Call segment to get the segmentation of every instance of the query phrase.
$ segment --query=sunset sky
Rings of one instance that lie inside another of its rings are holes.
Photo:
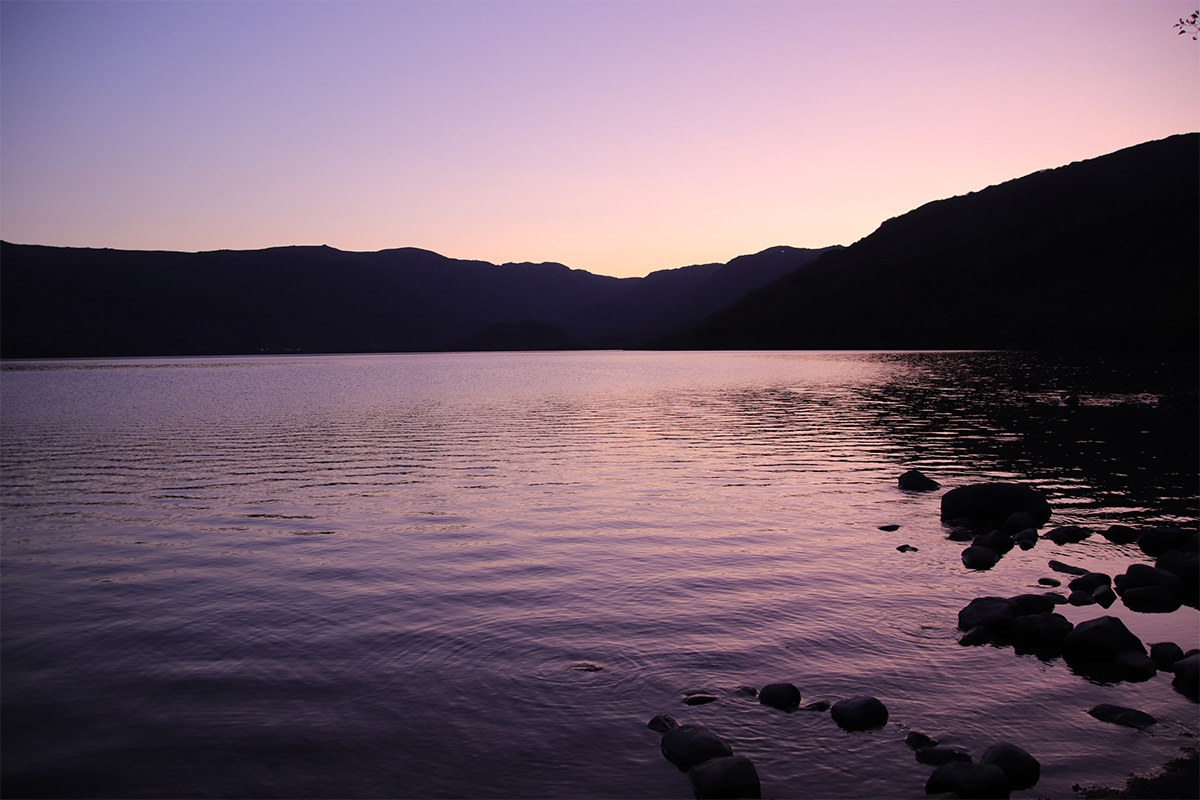
[[[450,256],[494,261],[556,261],[593,272],[623,276],[733,257],[778,244],[813,247],[854,242],[890,218],[932,200],[1200,127],[1200,44],[1172,28],[1196,1],[1064,2],[4,2],[0,3],[0,237],[17,243],[168,250],[250,249],[289,244],[325,244],[350,251],[419,246]]]

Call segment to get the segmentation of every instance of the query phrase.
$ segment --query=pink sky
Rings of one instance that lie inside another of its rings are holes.
[[[326,244],[350,251],[415,246],[457,257],[494,261],[556,261],[598,273],[623,276],[729,258],[779,244],[814,247],[851,243],[921,203],[1200,127],[1200,44],[1176,33],[1172,23],[1195,10],[1195,1],[1065,2],[18,2],[0,2],[0,237],[16,243],[171,250],[249,249],[290,244]]]

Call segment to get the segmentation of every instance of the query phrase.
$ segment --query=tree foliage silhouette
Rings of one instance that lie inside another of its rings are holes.
[[[1196,10],[1187,18],[1180,18],[1174,27],[1179,28],[1178,35],[1192,34],[1192,40],[1200,40],[1200,10]]]

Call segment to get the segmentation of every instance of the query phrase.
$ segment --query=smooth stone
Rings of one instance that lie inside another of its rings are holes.
[[[1114,544],[1123,545],[1132,544],[1136,542],[1140,535],[1138,531],[1132,527],[1118,524],[1110,526],[1102,535],[1108,540]]]
[[[1096,604],[1097,601],[1092,593],[1083,591],[1073,591],[1068,598],[1068,604],[1075,606],[1084,606]]]
[[[969,569],[980,570],[987,570],[994,566],[999,560],[1000,556],[994,551],[985,547],[972,545],[964,549],[961,556],[962,563]]]
[[[1048,592],[1043,594],[1051,601],[1053,605],[1064,605],[1068,603],[1068,598],[1063,594],[1055,592]]]
[[[1114,582],[1119,595],[1130,589],[1148,587],[1160,587],[1182,597],[1184,590],[1184,583],[1180,576],[1173,572],[1144,564],[1131,564],[1123,574],[1117,576]]]
[[[695,797],[701,800],[712,798],[761,798],[760,779],[753,764],[748,757],[733,755],[714,758],[703,762],[689,769],[687,773],[692,783]]]
[[[1110,576],[1106,574],[1097,572],[1091,572],[1075,578],[1068,583],[1068,587],[1072,590],[1084,591],[1091,594],[1097,587],[1111,585],[1112,580]]]
[[[1016,616],[1045,613],[1053,610],[1056,604],[1047,594],[1026,593],[1009,598]]]
[[[1099,704],[1088,710],[1088,714],[1100,721],[1141,730],[1158,722],[1155,718],[1149,714],[1135,709],[1109,704]]]
[[[991,800],[1008,798],[1010,794],[1008,779],[1003,769],[995,764],[956,762],[950,762],[936,768],[926,783],[925,790],[926,794],[954,793],[960,798],[972,800]]]
[[[903,544],[896,547],[896,550],[900,552],[917,552],[918,548],[914,546],[907,544]]]
[[[1104,616],[1079,623],[1063,640],[1063,653],[1083,658],[1100,659],[1110,659],[1124,651],[1131,651],[1145,654],[1145,647],[1139,638],[1130,631],[1120,619],[1112,616]]]
[[[671,716],[666,714],[659,714],[654,717],[648,722],[647,727],[657,732],[663,733],[674,728],[679,727],[679,722]]]
[[[841,700],[833,704],[831,711],[834,721],[842,728],[849,731],[859,731],[879,728],[885,726],[888,720],[888,711],[885,705],[876,698],[868,696],[856,696],[851,698]]]
[[[1169,550],[1158,557],[1155,564],[1156,569],[1164,570],[1173,574],[1180,578],[1184,587],[1184,602],[1194,607],[1200,602],[1200,553]]]
[[[1132,682],[1138,682],[1150,680],[1157,674],[1157,667],[1154,661],[1146,654],[1130,650],[1121,652],[1112,658],[1112,663],[1121,679]]]
[[[1176,594],[1161,586],[1143,586],[1125,590],[1120,597],[1124,605],[1135,612],[1144,613],[1169,613],[1178,609],[1182,604],[1180,597]]]
[[[710,759],[733,755],[732,747],[702,726],[690,724],[685,724],[668,730],[662,735],[661,748],[664,756],[682,770],[686,771],[699,764]]]
[[[1047,612],[1040,614],[1019,616],[1014,620],[1012,628],[1012,637],[1027,647],[1031,647],[1035,650],[1055,650],[1060,647],[1066,636],[1070,633],[1074,626],[1066,617],[1056,613]]]
[[[941,488],[941,484],[929,478],[918,470],[913,469],[905,472],[898,479],[898,488],[908,491],[916,491],[920,492],[933,491]]]
[[[960,542],[971,541],[976,534],[968,528],[955,528],[946,536],[947,540]]]
[[[1200,692],[1200,653],[1192,652],[1173,664],[1170,671],[1175,675],[1171,685],[1177,690],[1195,700]]]
[[[1061,581],[1053,578],[1044,577],[1038,579],[1038,584],[1043,586],[1052,587],[1059,587],[1062,585]]]
[[[947,520],[960,518],[1006,520],[1016,512],[1025,512],[1035,519],[1039,526],[1045,524],[1051,516],[1051,508],[1043,495],[1031,487],[1023,484],[1003,483],[985,483],[953,488],[941,497],[941,520]]]
[[[1092,532],[1088,529],[1078,526],[1063,526],[1053,529],[1042,535],[1042,538],[1048,539],[1061,546],[1067,544],[1078,543],[1091,536]]]
[[[793,711],[801,704],[801,691],[791,683],[782,682],[769,684],[761,688],[758,694],[759,703],[784,711]]]
[[[803,706],[803,710],[807,711],[822,712],[828,711],[831,707],[831,704],[827,701],[823,700],[819,700],[810,703]]]
[[[1027,550],[1031,549],[1035,546],[1039,538],[1036,530],[1032,528],[1028,528],[1018,532],[1012,536],[1014,541],[1022,550]]]
[[[1040,777],[1040,762],[1022,748],[1009,742],[999,742],[986,749],[980,759],[980,764],[994,764],[1002,770],[1007,778],[1009,788],[1018,790],[1030,788],[1037,783]]]
[[[893,532],[898,530],[901,526],[897,524],[887,524],[878,526],[878,530],[886,532]]]
[[[1008,632],[1016,615],[1014,602],[1007,598],[986,596],[974,598],[958,614],[958,626],[960,630],[969,631],[979,625],[993,632],[1003,634]]]
[[[697,706],[715,702],[719,699],[714,695],[703,693],[689,694],[683,698],[683,702],[689,706]]]
[[[1166,671],[1170,671],[1174,664],[1184,657],[1184,653],[1179,645],[1173,642],[1163,642],[1151,644],[1149,650],[1150,655],[1160,670]]]
[[[1014,538],[1010,535],[998,530],[992,530],[974,537],[971,545],[989,548],[1000,555],[1004,555],[1011,551],[1014,545]]]
[[[952,762],[973,762],[973,758],[967,751],[951,746],[929,746],[916,750],[915,757],[919,763],[936,766]]]
[[[924,748],[937,746],[938,741],[927,735],[919,732],[912,731],[907,734],[905,738],[905,744],[914,750],[918,750]]]
[[[750,686],[740,685],[742,686],[737,686],[732,689],[732,694],[750,697],[756,697],[758,694],[758,690]]]
[[[1170,550],[1187,551],[1195,551],[1196,531],[1172,528],[1151,528],[1141,532],[1137,541],[1138,546],[1148,555],[1156,558]]]
[[[1079,576],[1086,575],[1089,571],[1083,568],[1066,564],[1060,561],[1055,560],[1051,560],[1047,563],[1050,569],[1056,572],[1075,575]]]
[[[1016,535],[1026,530],[1034,530],[1034,535],[1036,538],[1036,529],[1040,527],[1037,517],[1026,512],[1014,512],[1003,523],[1002,528],[1005,532]]]

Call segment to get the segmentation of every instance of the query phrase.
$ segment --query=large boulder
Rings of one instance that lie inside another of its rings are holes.
[[[1150,655],[1160,670],[1167,671],[1171,671],[1173,665],[1184,657],[1184,653],[1179,645],[1170,641],[1151,644],[1150,649]]]
[[[952,793],[961,798],[987,800],[1008,798],[1010,793],[1008,779],[1003,769],[995,764],[972,763],[952,761],[936,768],[926,783],[925,790],[926,794],[941,794]]]
[[[883,727],[888,721],[888,711],[884,704],[876,698],[868,696],[858,696],[841,700],[833,704],[830,715],[841,728],[851,731],[860,731]]]
[[[791,683],[774,683],[763,686],[758,695],[760,703],[780,710],[791,711],[798,708],[802,699],[799,689]]]
[[[996,634],[1005,635],[1010,631],[1013,620],[1016,616],[1014,602],[1007,598],[988,596],[974,598],[958,614],[958,628],[964,632],[980,626]]]
[[[1176,550],[1184,552],[1197,550],[1197,542],[1198,536],[1196,531],[1173,528],[1151,528],[1141,532],[1137,541],[1138,546],[1147,554],[1156,558],[1170,550]]]
[[[1146,655],[1146,650],[1140,639],[1128,629],[1120,619],[1112,616],[1104,616],[1079,623],[1064,639],[1062,644],[1064,655],[1085,659],[1107,660],[1113,658],[1122,652],[1129,651]]]
[[[946,521],[965,518],[976,520],[995,520],[1001,524],[1015,513],[1022,512],[1029,514],[1040,526],[1045,524],[1052,514],[1049,504],[1041,493],[1027,485],[1007,483],[986,483],[959,487],[946,492],[941,499],[941,520]]]
[[[701,763],[688,770],[687,774],[692,783],[695,797],[701,800],[713,798],[761,798],[761,791],[759,777],[753,764],[747,757],[734,755],[714,758]]]
[[[933,491],[942,487],[939,483],[929,478],[915,468],[902,474],[898,480],[898,486],[901,490],[922,492]]]
[[[1126,607],[1134,611],[1142,613],[1169,613],[1178,609],[1182,605],[1181,596],[1161,586],[1143,586],[1124,590],[1121,596],[1122,601]]]
[[[686,771],[699,764],[711,759],[734,755],[732,748],[723,740],[702,726],[686,724],[668,730],[662,735],[661,748],[664,756],[682,770]]]
[[[1037,783],[1040,777],[1040,763],[1025,750],[1014,744],[1007,742],[1000,742],[988,748],[980,758],[980,764],[994,764],[1004,771],[1010,789],[1019,790],[1031,787]]]

